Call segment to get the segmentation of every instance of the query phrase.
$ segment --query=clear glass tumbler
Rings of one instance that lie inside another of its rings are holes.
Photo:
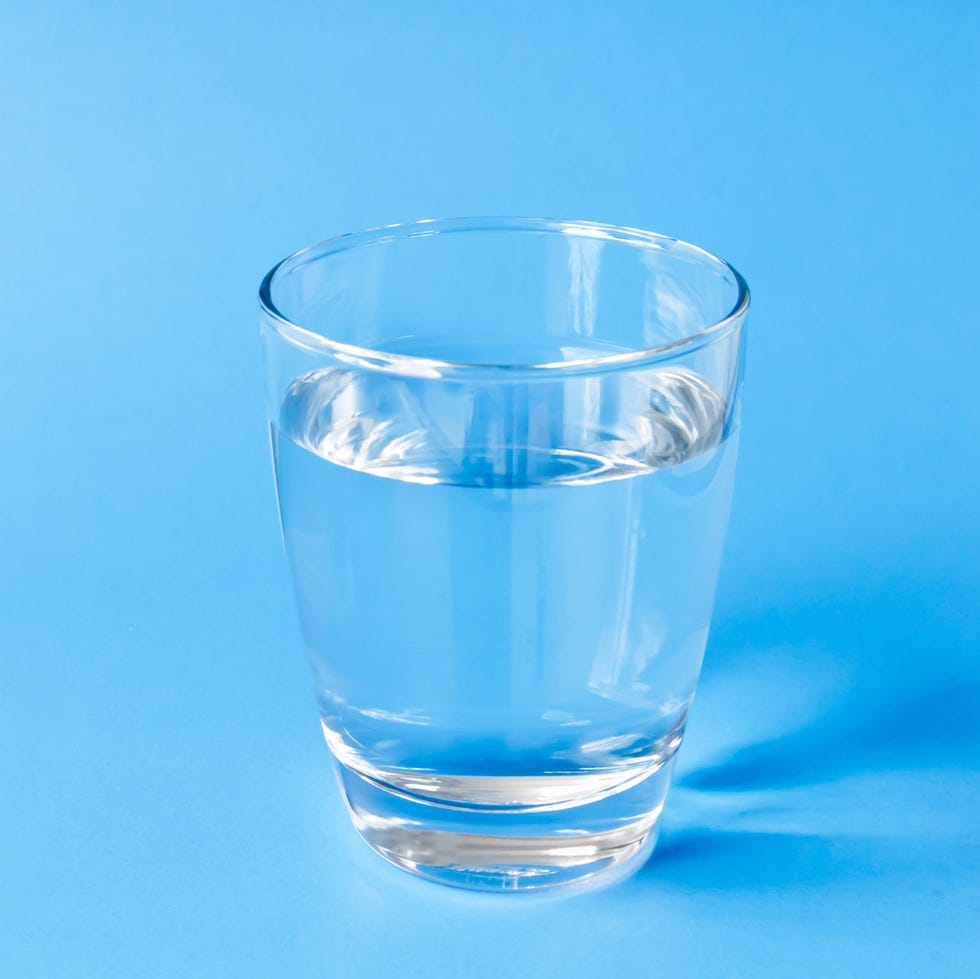
[[[325,735],[354,824],[368,844],[396,865],[436,881],[480,889],[514,891],[613,879],[640,865],[651,848],[703,658],[729,510],[737,443],[747,285],[733,267],[692,245],[649,232],[580,222],[493,218],[426,221],[335,238],[294,254],[269,272],[260,290],[270,426],[282,530]]]

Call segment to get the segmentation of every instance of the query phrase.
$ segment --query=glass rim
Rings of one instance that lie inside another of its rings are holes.
[[[262,279],[258,296],[260,308],[276,331],[287,341],[313,351],[325,353],[350,366],[407,376],[440,377],[477,374],[560,376],[601,373],[675,359],[723,338],[741,322],[749,306],[750,296],[746,281],[734,266],[702,248],[682,240],[646,230],[595,222],[519,217],[461,217],[398,223],[334,236],[298,250],[277,263]],[[477,231],[555,234],[606,241],[684,256],[705,267],[714,267],[731,274],[737,292],[733,306],[725,316],[684,337],[650,347],[578,359],[522,364],[461,362],[379,350],[340,341],[296,323],[277,309],[272,290],[279,278],[306,265],[361,247],[436,235]]]

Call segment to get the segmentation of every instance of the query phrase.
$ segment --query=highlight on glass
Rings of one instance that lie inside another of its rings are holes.
[[[582,222],[491,218],[425,221],[334,238],[294,254],[267,274],[260,291],[268,412],[282,531],[323,729],[353,823],[366,842],[389,861],[431,880],[485,890],[518,891],[616,880],[639,867],[652,849],[704,654],[728,517],[738,439],[748,287],[731,265],[692,245],[646,231]]]

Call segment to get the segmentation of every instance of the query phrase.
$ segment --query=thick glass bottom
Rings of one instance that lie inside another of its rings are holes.
[[[423,797],[406,793],[378,778],[337,763],[341,785],[355,827],[373,849],[398,867],[439,883],[490,892],[524,892],[555,888],[579,890],[619,881],[641,867],[654,847],[658,821],[670,783],[671,761],[652,767],[643,778],[634,773],[617,789],[608,787],[608,776],[597,776],[599,792],[587,792],[559,807],[504,807],[459,806],[450,793],[444,802],[436,794]],[[523,790],[517,777],[509,795],[519,798]]]

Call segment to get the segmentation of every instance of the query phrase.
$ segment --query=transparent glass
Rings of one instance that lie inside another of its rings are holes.
[[[260,287],[268,409],[282,530],[325,735],[354,824],[369,845],[398,866],[441,882],[482,889],[515,891],[615,879],[639,865],[650,851],[701,666],[728,516],[737,444],[747,286],[733,267],[694,246],[648,232],[587,223],[518,219],[459,219],[390,227],[333,239],[299,252],[273,268]]]

